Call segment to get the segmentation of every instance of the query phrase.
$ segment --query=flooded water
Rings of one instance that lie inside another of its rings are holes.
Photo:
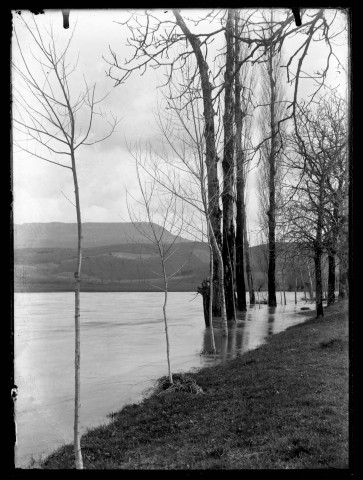
[[[156,379],[167,374],[165,335],[162,311],[163,293],[115,292],[82,292],[81,297],[81,429],[83,434],[88,428],[107,422],[107,414],[120,409],[123,405],[140,400],[146,389],[151,387]],[[16,402],[17,444],[15,451],[15,466],[26,468],[32,458],[39,459],[63,444],[73,441],[74,375],[74,293],[16,293],[14,302],[15,382],[18,387],[18,398]],[[200,353],[210,350],[209,330],[205,328],[201,297],[189,292],[169,293],[168,310],[172,372],[185,371],[222,362],[261,345],[269,335],[280,332],[290,326],[305,321],[305,317],[296,314],[302,306],[315,307],[302,299],[302,293],[298,294],[298,304],[294,304],[294,293],[287,293],[287,306],[279,305],[273,310],[265,305],[249,307],[247,312],[239,315],[237,324],[230,328],[228,338],[222,338],[220,328],[215,328],[215,342],[220,354],[217,358]]]

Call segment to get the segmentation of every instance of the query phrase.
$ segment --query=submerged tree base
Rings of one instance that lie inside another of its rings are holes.
[[[204,393],[203,389],[199,386],[193,378],[187,375],[182,374],[173,374],[173,382],[172,384],[167,376],[163,377],[158,380],[156,389],[155,394],[159,395],[172,392],[181,392],[190,393],[198,395]]]

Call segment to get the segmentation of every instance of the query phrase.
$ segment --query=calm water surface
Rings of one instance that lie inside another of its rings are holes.
[[[167,373],[164,323],[162,313],[163,293],[115,292],[81,292],[81,429],[83,434],[88,428],[107,422],[106,414],[120,409],[123,405],[140,400],[146,389],[151,387],[156,379]],[[52,293],[16,293],[14,302],[15,344],[15,382],[18,387],[18,398],[16,403],[17,443],[15,450],[16,467],[26,467],[32,457],[39,459],[64,443],[73,442],[74,379],[74,293]],[[268,335],[279,332],[307,319],[297,313],[305,303],[300,292],[297,305],[294,304],[294,293],[287,293],[287,306],[279,305],[273,311],[265,305],[250,307],[245,314],[239,314],[237,325],[230,328],[228,338],[222,338],[220,328],[215,328],[216,348],[221,351],[218,358],[199,354],[210,349],[209,331],[204,325],[201,297],[189,292],[169,293],[168,308],[172,372],[186,371],[223,362],[262,344]]]

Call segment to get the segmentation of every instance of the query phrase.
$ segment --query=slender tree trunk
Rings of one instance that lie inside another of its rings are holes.
[[[205,326],[208,327],[210,326],[210,315],[211,309],[210,311],[209,305],[211,300],[210,293],[211,288],[213,289],[211,285],[212,282],[210,280],[204,279],[201,284],[197,289],[198,293],[202,294],[203,304],[203,310],[204,314]]]
[[[80,295],[81,275],[82,253],[82,228],[79,193],[76,165],[74,151],[72,150],[71,155],[73,179],[74,183],[77,220],[78,241],[77,250],[77,270],[75,273],[75,397],[74,420],[74,449],[76,469],[83,469],[83,463],[80,439],[80,409],[81,405],[80,400]]]
[[[319,187],[320,187],[317,224],[316,235],[316,239],[314,247],[314,261],[315,267],[316,309],[317,318],[324,315],[323,309],[322,292],[322,271],[321,267],[322,253],[322,239],[323,217],[323,191],[325,183],[324,180],[324,175]]]
[[[250,252],[249,245],[247,237],[246,222],[246,215],[244,215],[244,249],[246,265],[246,274],[248,283],[250,304],[252,305],[256,303],[254,285],[252,272],[250,258]],[[245,207],[245,202],[244,204],[244,209]]]
[[[320,245],[316,245],[314,251],[315,276],[316,290],[316,314],[317,318],[324,315],[323,309],[322,294],[322,282],[321,259],[321,254],[322,254]]]
[[[276,91],[276,86],[273,74],[273,59],[272,52],[269,52],[268,65],[268,69],[270,92],[270,131],[271,137],[269,163],[269,209],[267,213],[268,217],[268,228],[269,252],[268,275],[268,306],[276,306],[276,286],[275,281],[276,259],[275,228],[276,230],[276,210],[275,187],[276,165],[276,134],[275,113]]]
[[[307,298],[306,293],[305,283],[303,275],[301,266],[299,268],[300,270],[300,274],[301,278],[304,291],[304,294],[305,302],[307,302]]]
[[[308,273],[309,281],[309,289],[310,301],[314,300],[313,299],[313,287],[311,274],[308,260],[306,260],[307,269]]]
[[[206,158],[208,185],[208,201],[210,209],[210,218],[216,242],[213,247],[214,268],[213,289],[213,316],[221,316],[221,310],[223,291],[221,284],[220,272],[218,266],[218,251],[222,246],[221,223],[221,210],[219,206],[220,190],[217,169],[218,159],[215,142],[215,134],[214,117],[215,113],[213,108],[212,93],[212,85],[209,80],[209,68],[207,63],[204,58],[201,48],[201,42],[198,37],[192,34],[186,25],[178,9],[173,11],[176,22],[184,34],[191,46],[195,55],[197,61],[201,82],[203,98],[205,127],[204,133],[206,144]]]
[[[329,251],[328,256],[328,288],[327,301],[327,305],[333,304],[335,301],[335,267],[336,269],[335,252],[333,251]]]
[[[163,271],[164,287],[164,298],[163,311],[164,321],[166,340],[166,348],[168,368],[168,372],[169,380],[170,384],[173,384],[173,379],[171,370],[170,359],[170,348],[168,330],[167,314],[166,313],[168,294],[168,285],[166,273],[164,257],[163,252],[160,248],[160,245],[159,247],[159,251],[161,254],[162,267]]]
[[[335,287],[336,277],[335,273],[336,265],[336,257],[338,244],[339,232],[339,207],[338,192],[333,192],[333,215],[331,236],[330,240],[328,244],[328,287],[327,302],[327,306],[335,302]],[[342,180],[340,179],[340,185],[339,189],[341,189],[341,184]]]
[[[226,32],[225,32],[227,48],[226,55],[226,62],[224,90],[224,114],[223,118],[224,136],[224,151],[222,164],[223,172],[223,193],[222,197],[223,211],[223,250],[224,278],[227,319],[236,321],[235,307],[234,273],[235,257],[234,259],[235,245],[234,208],[234,194],[233,190],[234,186],[234,134],[233,129],[234,113],[233,90],[234,53],[233,28],[233,10],[229,9],[227,15]]]
[[[210,285],[209,306],[209,324],[210,332],[211,346],[213,354],[217,353],[216,352],[213,324],[213,315],[212,311],[213,299],[213,285],[212,281],[213,277],[213,270],[214,266],[213,257],[213,249],[211,243],[211,236],[209,233],[210,260]],[[209,231],[209,226],[208,229]]]
[[[298,281],[297,280],[297,276],[295,276],[295,306],[297,303],[297,285]]]
[[[244,179],[239,177],[244,176],[240,172],[240,165],[237,168],[237,201],[236,210],[237,208],[236,217],[236,275],[237,293],[238,309],[245,312],[247,308],[246,303],[246,294],[244,266],[244,225],[245,221],[244,220],[245,213],[243,197],[244,199]],[[252,283],[251,272],[250,266],[248,263],[249,271],[247,271],[247,276],[249,283]],[[250,303],[255,303],[251,301],[251,287],[250,289]],[[252,286],[252,295],[254,295],[253,288],[253,283]],[[247,269],[247,262],[246,264],[246,271]]]
[[[343,300],[347,298],[348,298],[348,261],[346,252],[342,252],[339,256],[340,257],[339,266],[339,291],[338,296],[339,300]]]
[[[348,215],[347,198],[343,198],[343,201],[341,207],[341,211],[339,216],[341,225],[339,237],[339,292],[338,296],[339,300],[343,300],[349,297],[348,268],[349,263],[348,260]]]
[[[285,288],[284,273],[282,269],[282,285],[283,291],[284,301],[284,305],[286,305],[286,297]]]
[[[208,219],[211,235],[212,241],[214,245],[214,249],[213,256],[215,251],[217,251],[218,261],[218,266],[220,277],[222,290],[224,290],[224,286],[223,265],[223,258],[220,250],[218,247],[214,232],[211,226],[210,220]],[[226,310],[226,306],[224,296],[223,294],[221,298],[222,303],[221,308],[222,328],[223,336],[228,336],[228,327]]]
[[[244,243],[246,222],[245,218],[244,187],[245,183],[244,172],[244,153],[242,147],[242,135],[243,119],[244,115],[241,106],[241,84],[240,71],[235,76],[235,113],[236,133],[235,140],[237,180],[236,185],[237,192],[236,215],[236,281],[238,309],[241,311],[246,311],[246,292],[244,270]],[[235,69],[236,71],[240,55],[240,42],[236,37],[235,42],[235,50],[234,54],[235,62]],[[235,34],[238,35],[239,31],[239,19],[238,12],[235,10]]]

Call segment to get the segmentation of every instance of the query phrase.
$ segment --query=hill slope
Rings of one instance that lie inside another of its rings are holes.
[[[83,227],[84,245],[82,268],[82,290],[115,291],[159,291],[162,286],[160,260],[156,247],[139,233],[140,227],[150,234],[150,226],[144,222],[135,226],[131,223],[85,223]],[[37,224],[14,225],[14,277],[15,291],[70,291],[74,289],[74,273],[76,266],[77,224],[56,223]],[[167,264],[167,274],[175,274],[170,281],[169,288],[173,291],[195,291],[203,279],[209,276],[209,248],[205,243],[188,241],[180,237],[176,237],[164,229],[163,235],[166,242],[171,242],[176,238],[173,248],[174,252]],[[259,245],[250,248],[255,289],[265,290],[267,286],[268,245]],[[286,289],[295,289],[296,273],[292,268],[285,268],[284,283]],[[276,273],[277,289],[281,284],[280,259],[278,255]],[[298,288],[302,289],[302,275],[307,282],[307,272],[303,271],[298,276]],[[279,252],[289,246],[278,244]]]
[[[77,244],[77,223],[70,223],[53,222],[49,223],[30,223],[14,225],[14,248],[74,248]],[[148,239],[139,232],[143,230],[149,237],[151,233],[151,226],[147,223],[139,223],[135,224],[129,223],[86,223],[82,225],[83,241],[84,248],[90,247],[110,245],[116,245],[135,242],[142,243],[151,243]],[[165,242],[172,242],[176,237],[164,229],[163,234],[163,238]],[[162,227],[155,225],[158,233],[162,230]],[[187,240],[180,238],[177,240],[187,242]]]
[[[156,246],[151,244],[131,243],[117,245],[85,248],[83,253],[82,268],[82,291],[159,291],[162,286],[161,265]],[[14,277],[15,291],[70,291],[74,289],[74,273],[76,269],[76,248],[25,248],[14,250]],[[209,265],[209,256],[208,247],[202,243],[184,242],[178,242],[171,248],[173,253],[167,263],[167,275],[175,274],[170,280],[169,285],[171,291],[196,291],[198,284],[208,275]]]

